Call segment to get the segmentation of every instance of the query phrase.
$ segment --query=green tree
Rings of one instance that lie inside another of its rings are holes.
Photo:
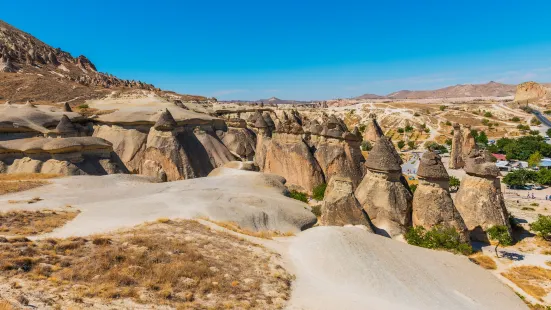
[[[477,143],[481,143],[485,145],[489,144],[488,143],[488,138],[485,132],[483,131],[481,131],[477,136],[475,140]]]
[[[536,172],[529,170],[525,169],[521,169],[519,170],[513,171],[508,173],[503,179],[503,183],[504,183],[511,186],[523,186],[529,183],[536,181],[537,177],[537,176]]]
[[[551,170],[549,169],[542,169],[538,171],[536,181],[538,184],[545,185],[551,185]]]
[[[405,131],[407,132],[411,132],[413,129],[414,128],[410,125],[408,125],[405,127]]]
[[[450,176],[449,181],[449,185],[450,191],[457,191],[459,189],[460,185],[460,181],[457,177],[453,176]]]
[[[537,151],[533,154],[529,156],[528,161],[529,166],[534,167],[540,166],[539,165],[540,163],[543,158],[543,157],[539,151]]]
[[[399,141],[398,141],[397,145],[400,150],[405,146],[405,142],[401,140]]]
[[[452,144],[452,139],[448,138],[445,140],[445,144],[449,146],[453,145]]]
[[[404,133],[404,129],[402,128],[398,128],[397,131],[399,133]]]
[[[520,120],[520,118],[515,116],[516,117],[514,117],[510,120],[514,122],[519,122]]]
[[[409,149],[413,150],[414,148],[415,150],[415,142],[413,141],[408,141],[407,146],[408,144]]]
[[[538,234],[538,235],[544,239],[549,241],[551,238],[551,216],[545,216],[540,214],[539,216],[538,214],[538,219],[530,225],[531,230],[532,230]]]
[[[541,134],[540,133],[538,130],[531,130],[530,129],[529,134],[533,136],[537,136]]]
[[[488,235],[491,240],[497,241],[497,243],[495,247],[495,251],[496,257],[500,258],[499,257],[497,250],[500,245],[507,246],[512,245],[513,241],[511,235],[509,234],[509,230],[507,226],[503,225],[496,225],[494,226],[493,226],[487,230]]]
[[[549,137],[551,137],[551,128],[550,128],[546,131],[546,135]]]
[[[490,117],[491,118],[493,116],[491,112],[485,112],[484,115],[484,117]]]

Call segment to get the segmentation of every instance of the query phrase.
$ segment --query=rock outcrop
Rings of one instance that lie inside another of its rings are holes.
[[[463,135],[462,142],[462,146],[461,148],[463,160],[465,163],[470,153],[474,150],[478,148],[476,144],[476,142],[471,132],[471,128],[470,125],[465,125],[462,134]]]
[[[547,87],[541,84],[531,81],[530,82],[526,82],[518,85],[517,88],[514,99],[515,102],[522,104],[530,103],[535,102],[541,99],[551,99],[551,90],[548,85]]]
[[[462,179],[460,187],[456,195],[455,204],[463,219],[470,233],[471,240],[488,242],[488,238],[485,231],[491,227],[497,225],[504,225],[510,228],[506,209],[503,196],[501,190],[500,180],[497,178],[500,174],[499,170],[491,160],[491,155],[486,152],[473,149],[466,160],[465,171],[468,174]]]
[[[459,169],[464,167],[463,153],[462,149],[463,143],[463,134],[460,125],[457,123],[453,123],[453,133],[452,146],[449,164],[449,169]]]
[[[256,134],[251,129],[247,128],[247,124],[243,119],[233,118],[227,121],[228,128],[226,132],[221,130],[215,131],[222,142],[235,157],[248,161],[253,160],[256,150]]]
[[[324,199],[321,208],[322,212],[320,221],[320,225],[329,226],[362,225],[366,226],[372,232],[371,226],[366,215],[354,195],[354,190],[353,183],[350,179],[337,176],[331,178],[326,189]]]
[[[421,226],[428,230],[436,226],[456,228],[463,241],[469,242],[469,234],[466,226],[461,216],[455,207],[449,192],[449,176],[439,156],[433,152],[427,152],[422,155],[417,173],[419,180],[419,184],[413,196],[413,207],[412,218],[414,226]]]
[[[119,173],[126,173],[127,171],[120,163],[118,157],[113,151],[111,144],[102,139],[93,137],[73,137],[69,138],[37,138],[19,139],[0,142],[0,160],[5,168],[4,173],[49,173],[65,175],[99,175]]]
[[[363,209],[366,211],[374,226],[377,233],[395,238],[403,235],[412,224],[412,202],[413,196],[401,172],[401,163],[392,143],[384,136],[378,139],[370,152],[365,164],[368,170],[362,181],[355,191],[355,195]]]

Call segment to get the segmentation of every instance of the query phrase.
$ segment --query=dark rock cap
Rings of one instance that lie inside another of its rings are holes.
[[[267,128],[268,126],[268,125],[265,120],[263,116],[261,115],[259,115],[256,119],[254,125],[254,127],[259,128]],[[259,113],[258,110],[257,112]]]
[[[373,147],[368,156],[365,164],[368,169],[378,171],[397,172],[401,171],[401,158],[399,162],[396,157],[397,156],[399,157],[392,143],[388,139],[386,136],[382,136],[375,142]]]
[[[170,131],[174,129],[177,125],[177,123],[168,109],[165,109],[165,111],[161,113],[160,117],[159,118],[153,127],[157,130],[164,131]]]
[[[60,121],[56,127],[56,132],[61,133],[72,133],[77,131],[75,127],[67,116],[68,115],[63,115]]]
[[[417,173],[420,178],[430,179],[435,180],[449,180],[449,176],[441,160],[440,156],[433,152],[425,152],[421,158],[419,167]]]
[[[476,149],[473,149],[469,154],[465,161],[466,163],[464,169],[467,174],[482,177],[496,177],[500,175],[499,169],[493,161],[489,152]]]

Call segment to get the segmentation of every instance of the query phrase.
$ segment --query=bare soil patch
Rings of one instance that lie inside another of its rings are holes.
[[[185,220],[174,221],[170,220],[140,225],[132,229],[110,234],[93,236],[86,238],[49,239],[32,242],[22,238],[0,243],[0,290],[3,298],[15,305],[22,295],[31,304],[40,308],[106,308],[113,309],[174,307],[180,309],[281,309],[289,297],[292,278],[279,264],[279,255],[230,234],[213,230],[195,221]]]

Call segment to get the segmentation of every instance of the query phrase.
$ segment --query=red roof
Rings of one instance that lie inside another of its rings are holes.
[[[506,155],[502,154],[494,153],[491,154],[497,159],[501,161],[505,161],[506,159]]]

